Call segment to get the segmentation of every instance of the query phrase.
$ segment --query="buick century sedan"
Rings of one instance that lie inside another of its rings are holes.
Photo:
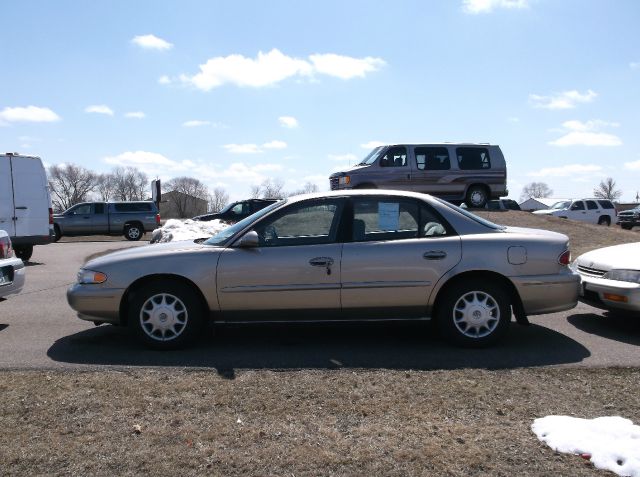
[[[209,238],[131,248],[91,260],[79,271],[77,281],[67,292],[68,302],[83,320],[127,326],[143,343],[158,349],[182,347],[195,339],[206,322],[285,322],[351,320],[434,320],[444,336],[456,345],[479,347],[494,344],[505,336],[513,316],[520,325],[529,323],[526,316],[561,311],[577,305],[580,277],[571,270],[568,238],[563,234],[540,230],[499,226],[430,195],[409,192],[356,189],[290,197],[269,206]]]

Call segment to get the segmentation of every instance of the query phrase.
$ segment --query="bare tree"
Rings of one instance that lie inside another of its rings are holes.
[[[283,191],[284,183],[283,179],[269,179],[264,180],[259,186],[253,186],[251,191],[252,195],[252,198],[256,198],[260,197],[266,199],[280,199],[285,195]]]
[[[261,193],[261,186],[259,185],[252,185],[251,188],[250,194],[250,198],[255,199],[259,198]]]
[[[296,195],[319,192],[319,188],[317,184],[310,182],[306,182],[302,189],[293,192],[287,195],[293,196],[291,195]]]
[[[73,164],[65,164],[63,165],[54,165],[49,167],[49,183],[50,189],[53,195],[52,199],[53,205],[56,210],[65,210],[73,205],[87,200],[88,195],[96,188],[97,180],[97,175],[93,172],[81,166]]]
[[[96,185],[96,191],[100,200],[107,201],[114,197],[115,187],[115,182],[113,174],[108,173],[104,173],[97,176]]]
[[[146,199],[150,195],[149,180],[147,175],[143,172],[134,167],[118,167],[113,170],[112,176],[113,178],[113,197],[119,200],[127,201],[142,200]]]
[[[614,201],[618,200],[622,195],[622,191],[616,188],[616,183],[610,176],[607,179],[601,180],[599,185],[595,188],[593,192],[595,197],[609,200]]]
[[[187,177],[182,176],[172,179],[166,183],[165,187],[166,191],[173,191],[177,193],[174,196],[174,201],[177,213],[179,217],[186,217],[194,215],[194,211],[197,211],[197,199],[207,201],[209,194],[207,186],[199,180],[195,178]]]
[[[225,189],[220,187],[218,187],[213,190],[213,193],[210,193],[208,199],[208,212],[218,212],[228,204],[229,200],[229,196]]]
[[[553,190],[549,188],[547,184],[543,182],[531,182],[523,187],[522,192],[520,197],[521,201],[531,198],[542,198],[549,197],[553,194]]]

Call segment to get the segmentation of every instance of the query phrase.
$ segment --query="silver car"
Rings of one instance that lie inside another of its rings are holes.
[[[82,319],[128,326],[146,344],[160,349],[180,347],[194,339],[206,322],[373,320],[406,320],[435,319],[443,335],[458,345],[479,347],[493,344],[506,334],[513,313],[519,323],[527,324],[527,316],[570,309],[577,304],[579,277],[569,269],[570,255],[567,236],[549,231],[504,227],[489,222],[441,200],[418,192],[370,191],[340,191],[292,197],[276,203],[204,240],[176,242],[132,248],[88,261],[78,273],[78,280],[67,292],[68,302]]]
[[[25,281],[25,269],[23,261],[15,255],[9,235],[6,231],[0,229],[0,302],[9,295],[18,294],[23,288]]]

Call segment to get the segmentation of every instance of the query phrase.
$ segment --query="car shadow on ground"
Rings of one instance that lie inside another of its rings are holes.
[[[105,325],[59,339],[48,350],[48,356],[54,361],[90,365],[195,367],[214,368],[223,376],[232,377],[236,369],[319,369],[346,368],[427,370],[473,368],[499,369],[577,363],[590,356],[588,349],[565,335],[538,325],[524,326],[513,324],[505,341],[497,346],[485,349],[466,349],[453,347],[442,340],[430,326],[423,324],[377,324],[286,325],[225,325],[216,327],[215,333],[203,338],[190,349],[164,352],[146,349],[131,337],[126,329]]]
[[[575,314],[568,317],[567,319],[569,323],[584,332],[624,343],[640,346],[640,316],[636,315],[618,315],[607,312],[602,312],[602,314],[596,313]]]
[[[9,325],[7,324],[0,324],[0,331],[2,331],[7,328],[8,328]]]
[[[44,264],[40,262],[27,261],[23,261],[25,267],[27,267],[40,266]]]

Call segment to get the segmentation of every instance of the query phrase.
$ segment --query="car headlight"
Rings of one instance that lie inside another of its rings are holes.
[[[84,269],[80,269],[77,275],[77,282],[80,284],[98,284],[103,283],[107,280],[107,276],[104,273],[91,270]]]
[[[346,185],[350,184],[350,176],[347,175],[339,178],[339,184],[342,185]]]
[[[636,270],[613,269],[604,274],[603,278],[620,281],[636,283],[640,283],[640,271]]]

